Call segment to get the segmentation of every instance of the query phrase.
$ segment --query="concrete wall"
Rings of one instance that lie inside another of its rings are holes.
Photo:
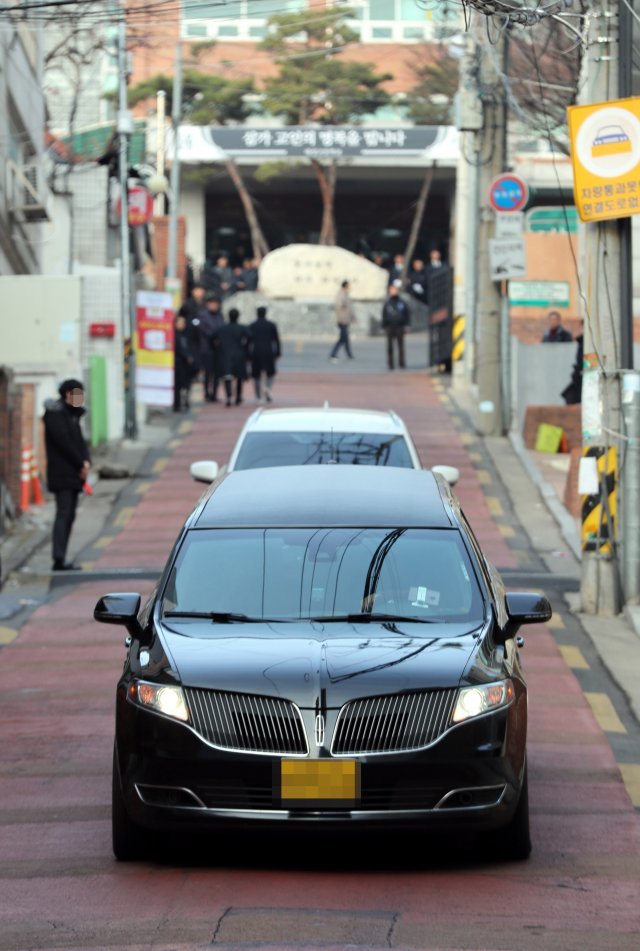
[[[569,382],[576,355],[576,342],[545,344],[526,344],[512,336],[511,390],[512,394],[512,427],[519,432],[523,431],[524,419],[527,406],[542,405],[549,406],[566,405],[561,395],[562,391]],[[634,366],[640,366],[640,344],[634,344]]]
[[[35,390],[35,418],[42,416],[45,400],[57,397],[57,387],[64,378],[73,376],[88,382],[89,359],[93,355],[103,355],[107,361],[108,417],[108,439],[121,437],[124,422],[122,349],[119,272],[114,269],[84,269],[83,275],[65,276],[24,276],[0,277],[0,298],[4,302],[0,317],[1,361],[12,369],[16,383],[33,385]],[[115,323],[115,336],[111,338],[91,338],[90,323]]]

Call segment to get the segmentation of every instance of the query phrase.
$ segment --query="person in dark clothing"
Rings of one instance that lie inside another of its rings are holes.
[[[204,399],[208,402],[217,402],[217,393],[221,376],[215,336],[217,330],[224,322],[224,316],[221,310],[220,301],[215,295],[208,295],[204,313],[201,317],[198,327],[199,341],[199,361],[203,374]]]
[[[249,339],[249,333],[247,328],[239,324],[239,312],[235,307],[228,311],[228,322],[219,327],[214,338],[217,342],[220,374],[224,383],[226,399],[226,406],[232,406],[233,383],[235,380],[235,405],[242,403],[242,395],[243,383],[247,376],[247,366]]]
[[[584,338],[582,332],[575,337],[577,345],[575,360],[572,369],[570,381],[561,394],[567,405],[582,403],[582,383],[584,356]]]
[[[55,497],[56,508],[52,536],[53,571],[78,570],[78,566],[66,560],[68,544],[75,519],[78,497],[83,490],[89,473],[91,461],[89,450],[80,426],[80,420],[85,413],[84,402],[84,385],[78,379],[66,379],[59,388],[60,399],[46,402],[43,419],[47,462],[47,487]]]
[[[175,316],[174,327],[174,398],[173,411],[178,412],[188,410],[190,406],[190,391],[193,379],[198,371],[198,367],[195,351],[188,333],[186,317],[179,313]]]
[[[388,296],[383,306],[381,323],[386,335],[387,343],[387,363],[390,370],[394,369],[395,350],[397,350],[399,368],[405,368],[405,353],[404,338],[410,323],[410,314],[408,304],[400,295],[400,282],[396,282],[389,287]]]
[[[259,275],[257,259],[246,259],[243,264],[243,277],[246,291],[256,291],[258,287],[258,275]]]
[[[573,339],[571,333],[562,326],[560,312],[553,310],[548,313],[549,326],[543,335],[542,342],[569,342]]]
[[[410,294],[414,299],[426,304],[428,300],[427,285],[428,274],[424,262],[420,257],[413,260],[412,265],[408,280],[409,287],[408,289]]]
[[[276,362],[281,355],[281,345],[277,325],[266,317],[267,309],[264,305],[256,308],[256,320],[249,327],[249,358],[251,362],[255,394],[258,400],[262,402],[263,384],[265,380],[264,397],[267,402],[271,402],[273,381],[276,373]]]
[[[185,317],[187,334],[192,348],[197,351],[199,340],[198,327],[201,318],[206,310],[205,295],[205,287],[200,283],[196,281],[191,293],[183,303],[178,311],[178,314]]]

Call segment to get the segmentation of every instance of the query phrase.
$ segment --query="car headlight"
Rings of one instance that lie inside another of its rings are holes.
[[[135,682],[129,686],[129,697],[137,704],[168,716],[185,722],[189,720],[189,715],[182,689],[176,686],[166,685],[159,685],[146,682]]]
[[[510,703],[515,695],[513,683],[509,678],[499,682],[468,687],[460,689],[452,718],[453,723],[458,723],[477,716],[493,711]]]

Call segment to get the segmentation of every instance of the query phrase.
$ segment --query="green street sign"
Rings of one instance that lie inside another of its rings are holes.
[[[535,208],[526,213],[526,230],[530,232],[562,232],[576,233],[578,228],[578,217],[576,208],[572,206],[567,208],[552,206]]]
[[[548,307],[546,306],[565,307],[570,305],[570,287],[569,282],[559,281],[528,281],[510,280],[508,285],[509,303],[514,306]]]

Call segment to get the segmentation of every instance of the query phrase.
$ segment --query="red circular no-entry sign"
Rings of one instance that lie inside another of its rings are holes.
[[[518,176],[511,173],[505,173],[495,178],[490,187],[489,200],[491,207],[497,212],[512,212],[524,210],[529,198],[529,190],[527,184]]]

